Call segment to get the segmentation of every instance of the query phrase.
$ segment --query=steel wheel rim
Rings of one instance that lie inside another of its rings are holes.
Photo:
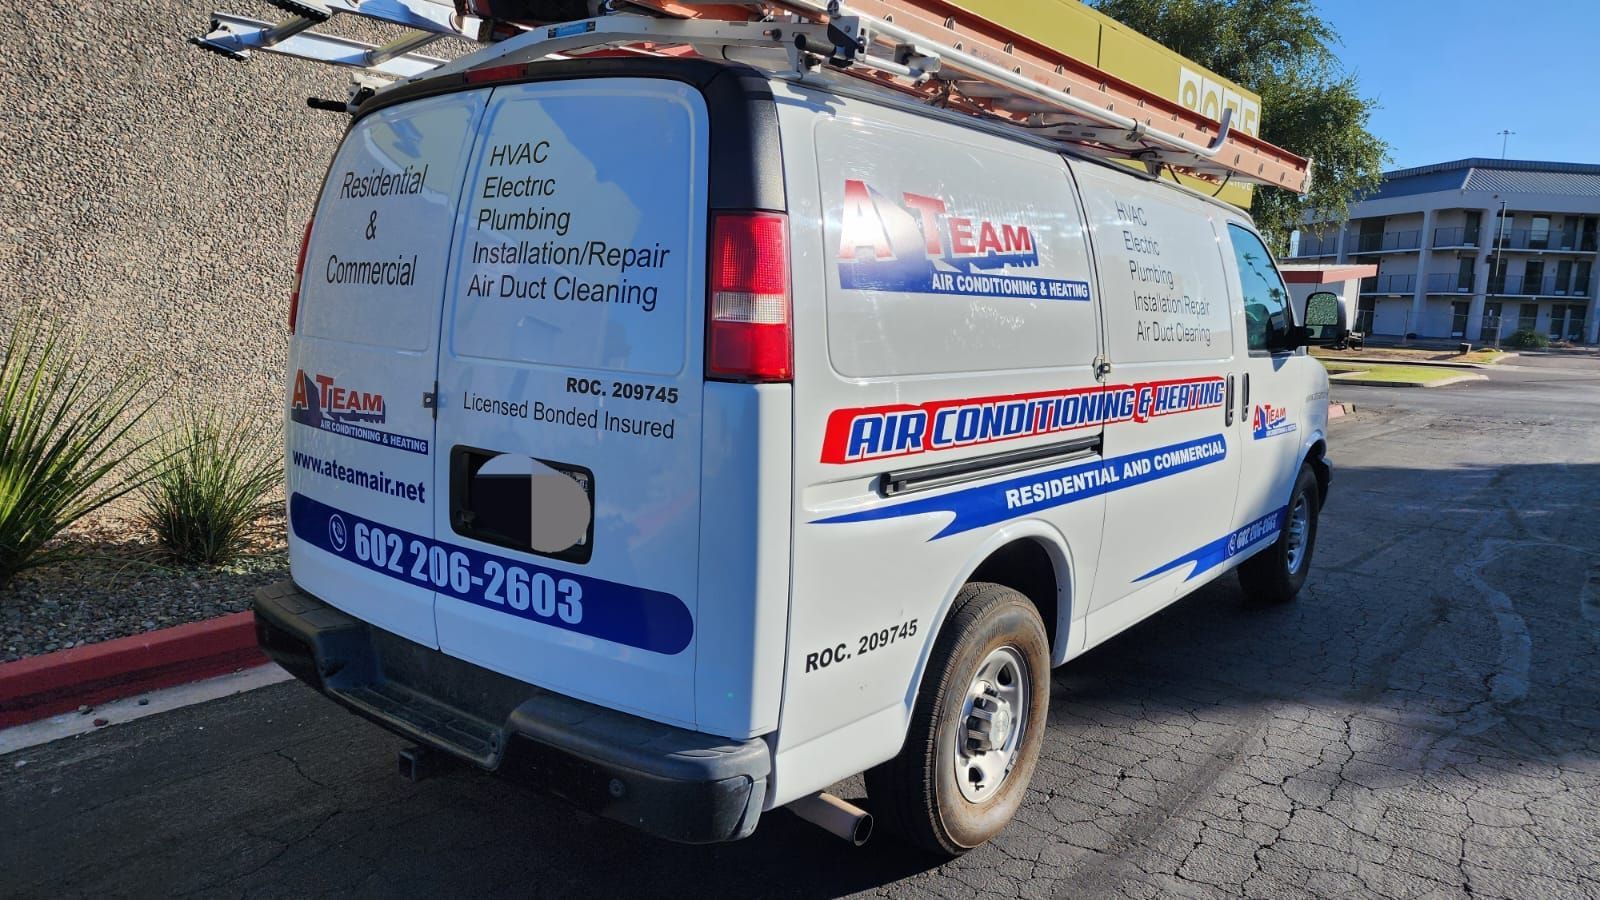
[[[993,650],[979,667],[966,691],[955,741],[954,768],[955,780],[964,798],[970,802],[981,803],[996,795],[1016,765],[1021,745],[1029,726],[1030,679],[1027,661],[1019,650],[1009,645]]]
[[[1309,528],[1309,509],[1305,495],[1297,496],[1289,516],[1287,542],[1287,566],[1289,574],[1297,574],[1304,560]]]

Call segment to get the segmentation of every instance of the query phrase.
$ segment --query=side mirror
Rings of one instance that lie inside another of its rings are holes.
[[[1327,291],[1320,291],[1311,294],[1306,300],[1304,324],[1301,330],[1301,346],[1329,346],[1343,342],[1348,334],[1348,323],[1345,309],[1337,294]]]

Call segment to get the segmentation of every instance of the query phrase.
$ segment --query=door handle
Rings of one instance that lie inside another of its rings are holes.
[[[1250,376],[1248,372],[1241,375],[1241,389],[1240,394],[1241,398],[1239,414],[1241,421],[1247,420],[1250,407]]]
[[[1225,425],[1231,426],[1234,421],[1234,390],[1235,376],[1229,373],[1226,380],[1225,391]]]

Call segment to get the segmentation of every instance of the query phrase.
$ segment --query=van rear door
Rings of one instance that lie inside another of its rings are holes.
[[[694,724],[694,617],[699,549],[700,466],[708,125],[705,101],[694,87],[663,79],[599,78],[496,87],[462,189],[442,330],[433,516],[441,563],[436,612],[440,648],[452,655],[568,695],[683,725]]]
[[[324,185],[306,245],[296,333],[290,347],[286,445],[292,577],[302,588],[361,619],[431,647],[436,646],[433,585],[413,572],[413,559],[433,534],[437,497],[432,459],[435,421],[423,401],[434,385],[440,302],[446,281],[451,233],[462,175],[487,91],[435,97],[392,107],[359,119],[343,142]]]

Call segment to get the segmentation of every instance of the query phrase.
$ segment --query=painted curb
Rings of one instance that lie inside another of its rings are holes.
[[[1318,356],[1320,360],[1335,362],[1364,363],[1370,365],[1402,365],[1471,369],[1494,369],[1509,359],[1519,356],[1515,353],[1506,353],[1494,362],[1466,362],[1442,360],[1421,360],[1386,358],[1375,356]]]
[[[1330,402],[1328,412],[1328,419],[1332,420],[1345,417],[1354,413],[1355,409],[1354,404],[1343,402]]]
[[[1468,382],[1489,380],[1487,376],[1478,374],[1468,374],[1450,377],[1428,382],[1388,381],[1345,377],[1360,374],[1358,373],[1342,373],[1328,376],[1331,383],[1347,385],[1401,388],[1438,388]]]
[[[0,728],[17,725],[75,709],[214,676],[269,662],[256,643],[253,612],[243,612],[0,664]]]

